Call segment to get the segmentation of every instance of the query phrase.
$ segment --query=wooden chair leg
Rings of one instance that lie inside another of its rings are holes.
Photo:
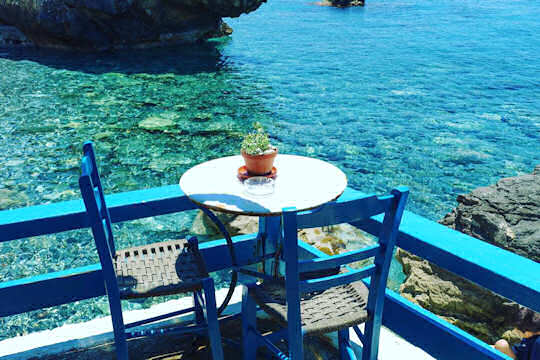
[[[212,278],[206,278],[202,280],[205,299],[206,318],[208,327],[208,332],[213,360],[223,360],[224,358],[218,319],[217,316],[217,309],[216,304],[214,283]]]
[[[120,300],[118,296],[114,296],[114,291],[113,294],[109,293],[109,306],[110,308],[113,327],[115,342],[115,346],[118,360],[128,360],[128,353],[126,337],[121,305]]]
[[[254,332],[256,329],[256,304],[249,294],[249,286],[243,286],[242,303],[242,340],[243,360],[252,360],[256,358],[257,347],[257,340]]]
[[[376,360],[378,356],[378,352],[381,321],[368,320],[365,324],[363,349],[362,356],[362,360]]]
[[[338,330],[338,338],[339,356],[340,360],[357,360],[354,352],[350,343],[349,328]]]

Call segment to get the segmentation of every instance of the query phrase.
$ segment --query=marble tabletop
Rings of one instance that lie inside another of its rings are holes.
[[[244,160],[240,155],[220,158],[208,161],[195,166],[184,173],[180,180],[180,187],[187,197],[199,205],[218,211],[242,215],[261,216],[276,216],[281,214],[284,207],[295,207],[298,211],[311,209],[338,198],[343,193],[348,183],[345,175],[340,169],[329,163],[318,159],[294,155],[278,154],[273,165],[277,170],[274,193],[266,195],[253,195],[247,192],[244,185],[237,177],[239,167],[244,166]]]

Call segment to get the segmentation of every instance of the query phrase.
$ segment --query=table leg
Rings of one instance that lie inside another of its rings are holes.
[[[282,235],[281,226],[281,216],[273,216],[269,217],[259,217],[259,224],[258,244],[261,244],[259,254],[263,256],[270,254],[274,254],[278,251],[281,244]],[[230,253],[232,266],[231,281],[227,295],[218,309],[218,317],[227,306],[233,294],[238,281],[238,264],[234,249],[234,245],[231,237],[225,226],[214,213],[207,208],[197,205],[197,207],[207,215],[211,221],[215,223],[219,230],[223,235],[227,243]],[[263,273],[274,277],[279,271],[279,258],[263,261]]]
[[[260,244],[260,251],[258,255],[264,256],[268,254],[275,254],[279,249],[281,242],[282,235],[281,232],[281,216],[273,216],[271,217],[259,217],[259,227],[258,244]],[[279,266],[279,259],[271,259],[262,262],[262,272],[274,276],[276,267]]]
[[[238,281],[238,274],[237,270],[238,264],[237,259],[235,254],[234,245],[231,237],[225,226],[212,211],[204,207],[197,205],[197,206],[203,213],[207,215],[212,222],[214,222],[224,237],[227,243],[229,250],[231,258],[232,267],[231,280],[228,292],[224,299],[222,303],[219,307],[217,311],[217,316],[220,316],[223,311],[227,307],[230,300],[231,299]]]

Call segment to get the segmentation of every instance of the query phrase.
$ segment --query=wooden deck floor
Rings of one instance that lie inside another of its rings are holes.
[[[165,335],[134,339],[127,341],[131,360],[206,360],[211,359],[207,342],[205,338],[197,339],[191,336]],[[84,349],[78,349],[58,354],[31,358],[35,360],[111,360],[116,359],[114,343],[111,342]],[[324,337],[312,338],[305,338],[306,359],[315,360],[338,359],[337,350],[329,338]],[[240,320],[235,320],[222,325],[222,336],[239,343],[241,342],[240,336],[241,328]],[[240,360],[242,355],[240,346],[227,341],[223,341],[225,360]],[[269,320],[259,319],[259,328],[271,330],[272,324]],[[256,359],[268,359],[261,347],[261,351]]]

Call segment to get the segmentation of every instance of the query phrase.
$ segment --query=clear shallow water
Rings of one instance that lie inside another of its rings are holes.
[[[83,141],[94,138],[107,193],[176,183],[183,172],[201,161],[237,153],[242,133],[254,120],[264,123],[282,152],[314,156],[333,162],[346,172],[351,186],[367,192],[385,192],[395,185],[406,184],[412,189],[409,209],[435,220],[453,208],[457,195],[494,182],[500,178],[531,171],[540,161],[540,76],[539,2],[531,1],[494,2],[490,0],[464,1],[371,0],[365,8],[337,9],[316,6],[304,1],[272,0],[254,13],[227,21],[236,30],[231,38],[189,48],[140,51],[96,56],[28,50],[0,49],[0,188],[10,192],[9,208],[77,198],[80,150]],[[0,281],[89,264],[98,260],[87,230],[0,244]],[[2,319],[0,338],[91,318],[108,312],[105,299],[97,299]],[[120,246],[138,243],[137,232],[156,239],[171,239],[188,234],[193,213],[144,220],[116,226]],[[169,126],[152,130],[138,126],[144,121],[156,121]],[[149,303],[131,303],[130,307],[143,307]]]

